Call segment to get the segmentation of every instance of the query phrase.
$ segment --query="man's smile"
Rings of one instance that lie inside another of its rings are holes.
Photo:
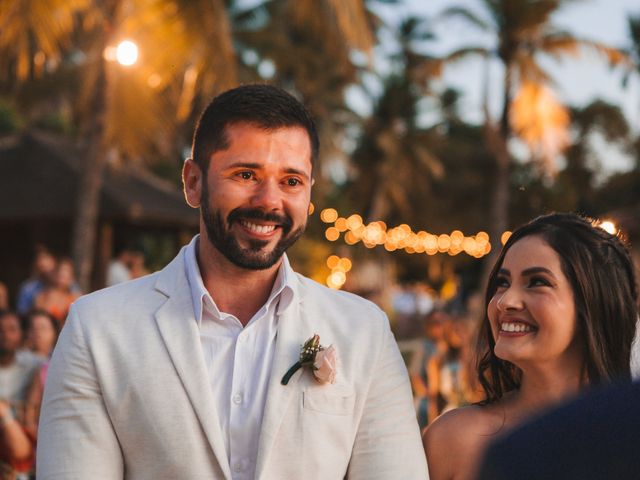
[[[270,233],[274,231],[277,227],[276,225],[261,225],[244,220],[243,219],[240,223],[246,228],[254,232],[264,234]]]

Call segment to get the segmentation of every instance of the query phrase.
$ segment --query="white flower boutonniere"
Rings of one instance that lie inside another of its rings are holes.
[[[319,335],[315,334],[310,338],[301,347],[299,360],[286,372],[281,381],[281,385],[287,385],[290,379],[297,370],[303,367],[311,367],[315,380],[322,384],[334,383],[336,378],[337,356],[337,350],[331,345],[325,348],[321,345]]]

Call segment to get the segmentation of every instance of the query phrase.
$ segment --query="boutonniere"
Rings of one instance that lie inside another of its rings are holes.
[[[331,345],[325,348],[320,343],[320,336],[314,333],[314,336],[308,339],[302,346],[300,352],[299,360],[286,372],[281,381],[281,385],[287,385],[290,379],[296,371],[303,367],[310,367],[315,378],[320,384],[334,383],[336,377],[337,355],[336,349]]]

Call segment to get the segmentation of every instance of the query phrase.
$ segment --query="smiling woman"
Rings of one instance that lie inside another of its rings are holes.
[[[487,445],[527,419],[554,404],[578,394],[584,387],[620,379],[629,381],[631,348],[638,316],[638,291],[633,264],[626,249],[618,237],[607,232],[595,223],[572,214],[554,214],[540,217],[517,229],[506,243],[489,278],[486,294],[486,313],[480,332],[478,350],[478,376],[487,397],[479,404],[444,414],[425,431],[423,438],[432,480],[474,478],[478,464]]]

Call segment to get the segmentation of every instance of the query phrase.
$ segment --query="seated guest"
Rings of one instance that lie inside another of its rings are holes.
[[[33,465],[34,447],[34,442],[28,435],[12,411],[12,408],[6,400],[0,400],[0,478],[7,479],[29,478],[28,474],[32,469]]]
[[[506,243],[489,278],[485,299],[486,313],[480,334],[478,372],[486,397],[480,404],[454,410],[443,415],[427,428],[423,437],[431,479],[474,479],[487,444],[549,407],[575,396],[587,386],[608,383],[616,379],[630,379],[630,354],[638,311],[638,292],[632,261],[620,240],[587,220],[572,214],[554,214],[540,217],[517,229]]]
[[[6,286],[3,282],[0,282],[0,310],[5,310],[9,309],[9,299],[8,290]]]
[[[71,305],[79,296],[79,294],[74,286],[76,285],[74,270],[71,260],[67,258],[64,258],[59,261],[53,276],[52,280],[37,296],[34,303],[34,307],[47,312],[54,317],[60,326],[63,325]]]
[[[57,322],[51,314],[43,310],[32,310],[25,318],[25,330],[26,332],[24,346],[31,352],[45,359],[49,358],[55,345],[59,331],[59,327]]]
[[[445,315],[442,311],[436,309],[423,318],[424,337],[421,343],[419,350],[413,355],[409,371],[414,393],[414,398],[419,425],[421,429],[427,426],[430,406],[428,367],[431,358],[447,348],[444,336],[443,324]]]
[[[0,462],[3,474],[2,478],[14,478],[8,474],[28,473],[33,465],[33,446],[23,426],[24,406],[29,385],[41,362],[35,355],[16,355],[22,342],[22,333],[20,323],[17,315],[9,311],[1,311],[0,316]],[[29,448],[24,446],[29,439]]]
[[[24,315],[34,307],[34,303],[37,296],[44,288],[47,283],[51,282],[56,266],[56,261],[53,255],[44,247],[40,246],[36,251],[33,267],[33,275],[20,286],[16,303],[16,307],[18,315]]]
[[[24,426],[27,433],[36,439],[37,433],[37,426],[42,398],[45,383],[49,364],[48,360],[56,343],[59,331],[57,323],[53,317],[46,312],[36,310],[31,312],[26,318],[26,340],[25,345],[28,346],[30,352],[46,360],[34,373],[26,394],[24,416]]]

